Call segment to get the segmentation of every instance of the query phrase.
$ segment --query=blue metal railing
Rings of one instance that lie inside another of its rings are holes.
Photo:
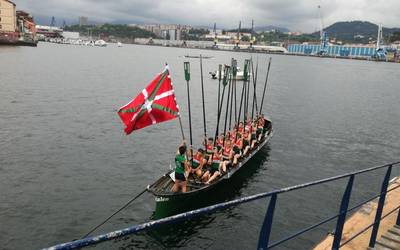
[[[400,226],[400,205],[382,217],[383,207],[387,193],[400,187],[399,185],[388,190],[388,186],[392,168],[400,166],[400,162],[396,162],[380,166],[374,167],[328,178],[267,192],[241,198],[190,211],[161,219],[152,221],[104,234],[60,244],[47,249],[76,249],[106,241],[147,230],[163,225],[189,219],[198,216],[214,212],[214,211],[228,208],[237,205],[268,197],[271,197],[268,206],[266,214],[260,233],[258,245],[258,249],[270,249],[328,222],[337,219],[332,249],[338,249],[352,240],[362,233],[372,227],[372,231],[369,244],[369,247],[374,248],[380,221],[395,211],[399,210],[396,224]],[[347,185],[341,201],[339,213],[301,230],[281,240],[269,244],[269,242],[276,202],[280,194],[346,178],[348,178]],[[368,172],[374,171],[380,169],[386,169],[386,173],[381,185],[381,189],[380,193],[350,208],[348,208],[355,176]],[[378,197],[379,199],[374,222],[366,228],[354,235],[341,244],[342,232],[347,213]]]

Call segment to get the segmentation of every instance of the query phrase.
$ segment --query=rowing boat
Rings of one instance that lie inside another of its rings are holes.
[[[245,149],[245,155],[239,158],[237,163],[227,169],[219,176],[215,175],[211,178],[206,176],[203,181],[193,175],[186,176],[186,182],[175,181],[175,174],[183,174],[184,170],[178,165],[176,170],[170,170],[151,185],[145,189],[155,196],[156,204],[155,217],[161,217],[173,214],[175,209],[169,209],[189,206],[192,198],[202,195],[208,195],[210,191],[224,182],[228,183],[232,176],[245,166],[269,141],[273,133],[271,120],[264,118],[262,136],[257,136],[258,142],[251,144],[251,150]],[[260,105],[258,106],[256,91],[257,76],[250,78],[253,72],[249,66],[253,67],[252,60],[247,59],[244,64],[242,89],[239,100],[236,96],[236,79],[238,75],[237,61],[232,59],[231,66],[226,65],[222,67],[220,63],[218,76],[219,82],[218,92],[217,119],[214,142],[219,134],[220,124],[222,113],[225,113],[223,134],[227,135],[228,131],[242,123],[250,126],[250,133],[252,124],[247,122],[258,121],[259,117],[263,117],[262,111],[271,59],[269,62],[267,74]],[[180,114],[168,66],[160,73],[130,102],[118,110],[118,114],[125,125],[124,133],[129,134],[136,130],[159,123],[178,118],[183,142],[186,143]],[[190,62],[184,62],[184,71],[187,88],[190,144],[188,146],[193,146],[191,121],[189,84],[190,78]],[[202,63],[203,56],[200,56],[200,66],[202,97],[204,138],[207,138]],[[250,95],[251,79],[253,94]],[[186,192],[178,192],[180,187]],[[237,111],[237,105],[240,98],[240,104]],[[224,95],[227,99],[224,104]],[[242,122],[240,117],[243,111]],[[181,160],[176,162],[183,164]],[[232,117],[234,119],[232,127]]]
[[[261,140],[250,152],[247,156],[240,160],[237,166],[228,169],[226,173],[218,178],[213,182],[207,185],[189,175],[187,182],[187,192],[184,193],[180,192],[172,192],[171,190],[175,180],[174,175],[174,170],[170,170],[151,185],[147,186],[147,190],[155,196],[156,206],[156,213],[159,218],[173,213],[172,210],[177,208],[177,205],[183,205],[188,203],[191,198],[199,196],[201,194],[207,195],[210,191],[223,182],[227,181],[241,169],[245,168],[245,166],[269,141],[273,134],[272,124],[270,120],[266,120],[269,125],[266,132]]]

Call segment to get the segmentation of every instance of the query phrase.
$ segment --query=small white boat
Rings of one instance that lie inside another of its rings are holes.
[[[122,47],[122,43],[120,42],[118,42],[117,45],[118,47]]]
[[[107,43],[103,40],[98,40],[96,41],[95,41],[94,45],[97,46],[102,47],[106,47],[107,45]]]
[[[244,72],[242,71],[238,71],[236,76],[235,79],[241,81],[245,80],[244,79]],[[218,79],[219,73],[218,69],[217,71],[211,72],[208,73],[211,75],[212,79]],[[224,77],[224,72],[221,72],[221,78]],[[248,77],[251,77],[251,73],[250,74],[249,72]]]

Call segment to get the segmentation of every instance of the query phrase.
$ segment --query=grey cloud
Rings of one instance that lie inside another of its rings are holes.
[[[350,20],[365,20],[383,24],[389,27],[400,26],[400,21],[396,13],[400,8],[400,1],[396,0],[267,0],[221,0],[217,1],[209,0],[170,0],[166,1],[154,0],[40,0],[15,0],[18,8],[23,9],[39,16],[54,16],[59,19],[66,18],[70,20],[77,20],[78,16],[87,16],[92,20],[100,22],[154,23],[174,23],[211,26],[215,21],[219,27],[231,28],[236,26],[241,19],[245,26],[249,27],[253,18],[258,26],[271,25],[285,26],[291,29],[309,32],[314,31],[319,27],[318,13],[317,6],[321,4],[324,23],[327,26],[337,21]]]

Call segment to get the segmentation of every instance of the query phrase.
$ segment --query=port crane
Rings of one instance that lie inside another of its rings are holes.
[[[237,33],[237,37],[235,42],[235,46],[234,48],[235,50],[239,50],[240,49],[239,45],[240,41],[240,37],[241,25],[241,21],[239,21],[239,25]]]
[[[214,49],[218,49],[218,44],[217,46],[218,41],[216,27],[216,23],[214,23],[213,31],[214,35],[214,43],[212,47]]]
[[[323,20],[322,18],[321,7],[322,6],[318,5],[318,13],[320,21],[320,48],[318,52],[318,55],[323,55],[327,54],[328,48],[328,38],[327,34],[324,30]]]
[[[254,49],[253,45],[255,44],[256,40],[255,36],[254,35],[254,20],[252,20],[251,35],[250,40],[250,44],[249,49]]]
[[[386,59],[386,52],[387,52],[383,42],[383,37],[382,24],[379,24],[378,29],[377,41],[376,45],[375,58],[378,59]]]
[[[56,21],[54,16],[52,16],[51,23],[50,22],[50,27],[55,27],[56,25]]]

